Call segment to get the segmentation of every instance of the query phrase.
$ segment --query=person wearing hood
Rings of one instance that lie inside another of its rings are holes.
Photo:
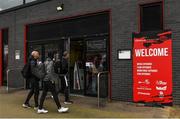
[[[43,91],[40,99],[40,103],[39,107],[37,111],[37,113],[47,113],[48,111],[49,110],[45,110],[43,107],[43,104],[45,99],[47,95],[47,92],[50,91],[57,106],[58,110],[58,112],[63,113],[63,112],[67,112],[68,110],[68,108],[62,107],[59,101],[58,94],[55,87],[55,81],[58,80],[59,77],[58,76],[55,72],[54,69],[53,54],[54,53],[50,52],[49,51],[48,56],[45,62],[44,61],[45,74],[46,74],[44,78],[43,79]]]

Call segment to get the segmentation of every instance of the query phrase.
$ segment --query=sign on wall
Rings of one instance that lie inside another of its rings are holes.
[[[18,60],[20,59],[20,50],[15,50],[15,59]]]
[[[131,59],[131,50],[118,50],[118,57],[119,61],[121,59]]]
[[[133,51],[133,96],[134,102],[154,102],[167,103],[171,103],[172,101],[172,43],[171,34],[172,34],[169,30],[168,32],[160,33],[152,37],[149,37],[137,34],[134,34],[134,39],[133,37],[134,42]]]

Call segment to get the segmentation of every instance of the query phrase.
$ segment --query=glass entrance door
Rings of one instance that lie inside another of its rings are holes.
[[[108,36],[98,36],[100,37],[95,36],[97,37],[81,38],[71,39],[67,39],[61,42],[57,42],[55,43],[51,42],[42,44],[33,44],[29,45],[30,52],[33,50],[37,50],[41,53],[41,58],[40,58],[42,62],[45,60],[48,55],[49,52],[52,52],[54,54],[54,58],[56,61],[56,56],[58,56],[60,61],[62,60],[63,54],[64,51],[68,51],[70,53],[69,64],[69,70],[70,92],[76,94],[86,95],[91,96],[97,96],[97,74],[100,72],[104,71],[108,71],[109,67],[109,62],[108,43],[107,45],[108,40]],[[107,74],[100,76],[100,96],[103,97],[107,97],[108,87],[108,76]],[[61,84],[59,84],[58,88],[61,89]]]
[[[3,29],[2,32],[2,42],[3,40],[2,44],[3,48],[2,47],[3,54],[2,52],[3,56],[3,61],[2,59],[3,63],[2,65],[3,69],[3,82],[2,82],[4,87],[5,86],[7,85],[7,77],[8,63],[8,29]]]
[[[84,86],[85,80],[85,74],[84,76],[85,70],[84,60],[85,58],[85,51],[84,40],[82,39],[71,39],[70,44],[70,59],[69,68],[70,72],[69,70],[70,76],[70,89],[72,93],[80,94],[84,94],[84,90],[85,84]]]
[[[97,90],[98,86],[97,81],[97,76],[99,72],[108,71],[109,62],[108,59],[108,49],[107,44],[108,38],[106,37],[91,37],[93,38],[86,39],[86,95],[97,96]],[[100,76],[100,96],[103,97],[107,97],[108,91],[108,74],[105,74]]]
[[[82,94],[90,96],[97,96],[97,75],[99,72],[108,71],[109,62],[108,53],[108,44],[107,46],[108,38],[105,36],[101,37],[94,37],[83,39],[85,38],[77,39],[71,39],[70,42],[70,63],[69,67],[70,79],[70,89],[71,93]],[[100,80],[100,96],[103,97],[107,97],[108,91],[108,74],[104,74],[106,75],[101,75]]]

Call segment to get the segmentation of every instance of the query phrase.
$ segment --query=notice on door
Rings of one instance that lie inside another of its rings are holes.
[[[152,102],[167,103],[171,103],[172,101],[172,44],[171,33],[172,32],[168,31],[166,32],[157,34],[151,38],[146,36],[135,34],[133,40],[134,40],[133,53],[133,96],[134,102]]]

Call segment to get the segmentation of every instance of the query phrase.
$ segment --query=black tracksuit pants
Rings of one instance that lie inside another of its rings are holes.
[[[60,101],[59,103],[58,95],[55,88],[55,83],[53,83],[50,81],[44,81],[43,84],[44,84],[43,87],[43,91],[41,96],[40,101],[39,109],[42,109],[43,108],[43,104],[45,99],[47,95],[47,92],[50,91],[53,96],[53,98],[56,104],[58,109],[61,108]]]
[[[62,82],[63,86],[62,84],[62,90],[64,91],[65,101],[66,102],[70,101],[69,100],[69,89],[68,80],[68,76],[65,75],[61,78],[63,78]]]
[[[38,103],[39,91],[39,81],[35,80],[31,80],[30,84],[31,82],[31,87],[30,92],[29,92],[25,102],[25,104],[29,104],[29,102],[31,98],[33,95],[34,94],[35,107],[38,107]]]

